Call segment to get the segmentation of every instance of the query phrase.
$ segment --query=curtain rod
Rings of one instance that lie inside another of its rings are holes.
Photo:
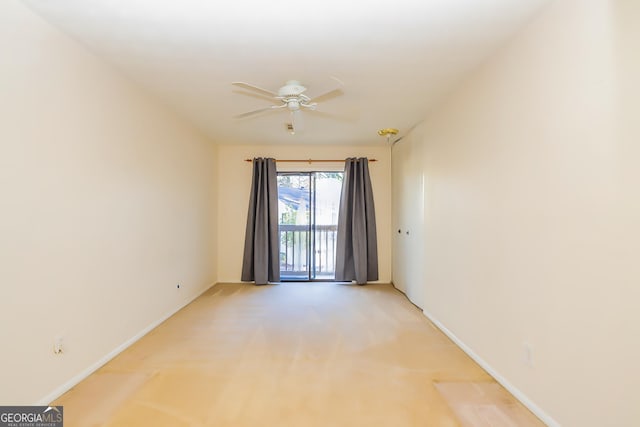
[[[345,162],[345,159],[289,159],[277,159],[274,161],[283,163],[284,162],[303,162],[311,164],[312,163],[317,163],[340,162]],[[376,162],[379,160],[375,159],[369,159],[369,162]],[[254,160],[250,159],[245,159],[245,162],[251,162]]]

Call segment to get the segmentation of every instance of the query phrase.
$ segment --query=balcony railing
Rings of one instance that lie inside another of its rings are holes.
[[[309,278],[314,279],[333,279],[335,274],[335,256],[337,225],[316,225],[311,231],[309,225],[280,225],[279,227],[280,239],[280,271],[282,280],[293,279],[305,280]],[[313,251],[315,258],[311,259],[309,248]],[[313,233],[314,239],[310,242],[311,233]]]

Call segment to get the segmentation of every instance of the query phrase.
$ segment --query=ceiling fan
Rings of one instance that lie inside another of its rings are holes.
[[[266,111],[286,108],[291,113],[291,125],[289,128],[292,134],[301,129],[301,119],[300,114],[303,109],[315,111],[319,102],[321,102],[343,94],[341,89],[337,88],[322,94],[312,97],[308,96],[304,93],[308,89],[296,80],[289,80],[276,92],[256,86],[252,84],[244,82],[233,82],[232,85],[250,90],[271,101],[275,104],[270,106],[243,113],[235,116],[237,118],[243,118],[255,115]]]

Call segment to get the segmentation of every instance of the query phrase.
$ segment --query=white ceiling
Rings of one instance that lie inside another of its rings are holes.
[[[401,134],[426,117],[431,107],[471,69],[517,31],[546,0],[320,0],[316,1],[294,0],[25,0],[26,4],[43,17],[114,64],[220,143],[267,144],[289,143],[384,144],[385,140],[377,135],[377,130],[386,127],[399,128]],[[304,131],[292,136],[285,131],[285,123],[291,120],[286,110],[277,110],[244,119],[235,119],[234,115],[270,105],[269,101],[232,86],[232,81],[244,81],[275,91],[290,79],[300,80],[308,89],[307,94],[312,96],[334,89],[341,80],[343,95],[319,103],[318,112],[304,111]]]

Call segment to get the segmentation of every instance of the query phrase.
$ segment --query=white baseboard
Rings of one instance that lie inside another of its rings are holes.
[[[212,287],[218,283],[214,283],[192,298],[186,301],[176,308],[171,310],[163,316],[149,325],[95,362],[91,365],[59,386],[51,392],[37,401],[34,405],[39,406],[47,405],[75,386],[123,351],[129,347],[158,326],[201,295]]]
[[[461,340],[432,315],[423,309],[424,315],[439,329],[489,374],[543,422],[550,427],[561,427],[561,425],[545,412],[522,392],[514,386]]]

